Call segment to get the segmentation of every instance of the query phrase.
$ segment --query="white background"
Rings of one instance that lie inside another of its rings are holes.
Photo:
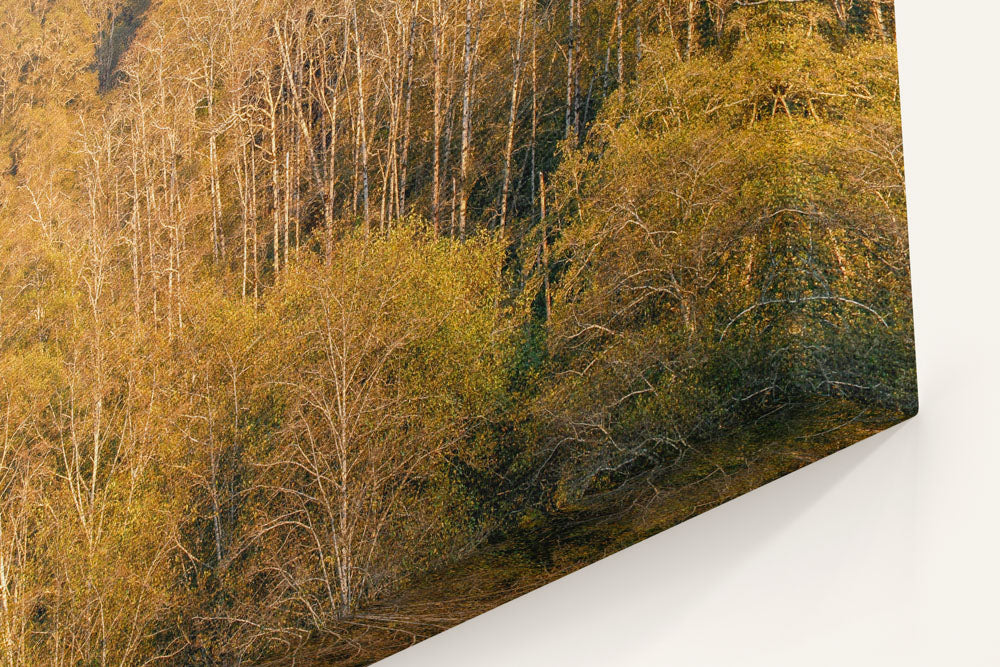
[[[384,667],[603,666],[651,665],[677,667],[952,666],[1000,666],[1000,430],[995,419],[1000,406],[1000,167],[1000,72],[1000,4],[986,0],[897,0],[921,412],[916,418],[424,642],[381,663]]]

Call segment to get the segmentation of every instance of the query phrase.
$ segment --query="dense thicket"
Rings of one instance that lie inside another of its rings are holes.
[[[855,40],[835,31],[835,15],[825,5],[805,4],[802,9],[770,7],[732,15],[733,31],[706,54],[681,62],[668,35],[651,40],[633,85],[607,103],[581,149],[567,151],[556,177],[561,221],[552,261],[559,278],[553,290],[549,342],[554,374],[538,404],[537,417],[551,422],[552,444],[565,459],[564,488],[584,492],[596,477],[624,477],[636,463],[670,463],[687,445],[741,419],[810,397],[836,395],[915,410],[902,154],[894,49],[878,40]]]
[[[365,606],[514,525],[526,507],[546,513],[618,484],[638,470],[669,466],[701,441],[783,406],[836,397],[891,410],[915,410],[905,208],[892,4],[884,1],[584,0],[0,0],[0,655],[6,665],[248,662],[364,619]]]

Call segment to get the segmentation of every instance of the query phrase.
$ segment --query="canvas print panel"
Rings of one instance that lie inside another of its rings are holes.
[[[878,0],[0,0],[0,656],[5,664],[366,665],[914,415],[917,403],[893,3]]]

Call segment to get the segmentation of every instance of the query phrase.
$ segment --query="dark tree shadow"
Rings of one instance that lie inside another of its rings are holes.
[[[100,33],[95,52],[95,60],[94,67],[98,73],[98,92],[103,94],[108,92],[121,82],[123,75],[118,68],[120,61],[143,22],[145,14],[152,0],[129,0],[116,16],[108,16],[105,29]]]

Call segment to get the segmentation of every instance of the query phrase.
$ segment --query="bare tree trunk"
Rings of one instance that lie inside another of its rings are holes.
[[[442,114],[441,104],[442,86],[442,53],[443,11],[441,0],[433,0],[432,31],[433,87],[433,170],[432,201],[432,221],[436,233],[440,233],[441,168]]]
[[[870,0],[872,15],[874,20],[877,33],[881,42],[884,43],[887,41],[887,33],[882,8],[882,0]]]
[[[640,16],[636,16],[636,66],[642,60],[642,25]],[[671,31],[673,31],[672,22],[671,20]],[[678,57],[679,59],[679,52]]]
[[[184,222],[185,218],[181,201],[177,159],[172,159],[171,181],[174,199],[176,203],[176,214],[174,226],[176,238],[175,245],[176,264],[175,264],[176,278],[175,282],[176,314],[178,331],[183,330],[183,318],[181,298],[181,285],[183,277],[182,264],[182,252],[184,245]],[[171,151],[172,156],[177,154],[177,148],[175,145]]]
[[[343,32],[341,48],[341,61],[332,90],[324,75],[322,84],[324,88],[323,100],[327,99],[328,95],[332,95],[332,100],[326,105],[330,118],[330,130],[328,148],[326,215],[326,260],[328,264],[331,260],[333,251],[335,203],[337,177],[336,175],[337,145],[340,97],[339,92],[341,80],[346,74],[349,57],[349,23],[345,14],[343,21]]]
[[[303,161],[302,157],[303,143],[303,139],[300,135],[297,139],[295,146],[294,175],[294,184],[293,193],[295,202],[294,221],[294,247],[297,252],[300,247],[302,212],[302,188],[303,180],[302,169]],[[310,156],[310,162],[315,158],[310,139],[306,139]],[[321,185],[322,179],[318,175],[314,182],[320,186],[319,191],[321,197],[323,197],[323,191]]]
[[[361,50],[362,48],[358,23],[357,8],[357,1],[352,3],[357,75],[358,101],[358,123],[361,181],[361,193],[363,206],[364,228],[366,235],[370,233],[370,215],[367,136],[365,110],[364,69]]]
[[[330,121],[330,133],[328,142],[327,191],[324,216],[325,228],[325,245],[324,252],[326,263],[330,262],[332,258],[334,238],[335,195],[336,191],[336,169],[339,99],[338,91],[340,75],[334,88]]]
[[[713,20],[716,39],[717,41],[721,41],[725,33],[726,26],[727,10],[726,6],[718,3],[715,7],[716,13]],[[709,8],[710,16],[712,6],[710,3]]]
[[[251,199],[251,210],[253,217],[253,231],[252,235],[253,245],[253,252],[254,298],[255,304],[259,299],[260,273],[259,244],[259,231],[257,225],[257,210],[258,212],[256,154],[253,143],[251,143],[250,151],[250,170],[249,187]]]
[[[457,213],[458,191],[457,178],[452,176],[451,218],[450,228],[452,237],[455,237],[457,233]]]
[[[289,262],[290,220],[291,180],[290,151],[286,148],[284,152],[284,186],[283,209],[283,238],[284,248],[283,265],[287,268]]]
[[[832,7],[842,29],[847,27],[847,23],[849,8],[847,2],[853,0],[831,0]]]
[[[549,269],[548,226],[546,206],[546,187],[544,173],[539,173],[540,189],[540,209],[542,229],[542,260],[543,282],[543,295],[545,307],[545,316],[547,327],[551,322],[551,305],[549,275]]]
[[[222,214],[220,175],[217,145],[217,133],[215,125],[215,87],[216,83],[214,50],[209,54],[209,61],[206,67],[206,91],[208,110],[209,136],[209,163],[210,191],[213,231],[213,251],[216,261],[222,260],[224,253],[224,239],[221,228]]]
[[[217,262],[222,258],[221,246],[222,242],[222,237],[220,229],[221,217],[221,198],[219,184],[216,141],[214,130],[210,130],[209,144],[210,162],[210,191],[212,218],[213,255]]]
[[[292,106],[296,120],[308,151],[309,166],[314,185],[318,188],[321,196],[323,196],[320,165],[315,152],[310,124],[305,115],[301,87],[297,80],[296,72],[301,72],[303,66],[301,59],[303,55],[301,48],[296,49],[297,55],[296,63],[292,62],[292,48],[289,37],[285,33],[277,19],[275,19],[273,26],[282,60],[282,68],[284,72],[288,88],[292,95]],[[291,31],[290,27],[286,30]]]
[[[265,82],[268,106],[269,134],[270,145],[271,181],[272,199],[271,203],[273,227],[273,267],[276,280],[281,271],[280,252],[280,237],[281,211],[279,197],[280,190],[278,173],[277,126],[277,102],[271,89],[270,82]]]
[[[140,190],[138,176],[139,148],[137,132],[133,129],[132,134],[132,238],[131,259],[133,279],[133,304],[134,314],[137,332],[141,321],[140,296],[140,273],[141,233]]]
[[[584,131],[585,115],[582,110],[583,101],[580,82],[582,55],[585,52],[578,46],[582,11],[581,4],[581,0],[576,0],[576,27],[574,40],[577,45],[575,56],[573,89],[574,91],[574,124],[577,145],[582,143]],[[593,82],[591,79],[591,88]]]
[[[413,68],[415,57],[415,38],[418,22],[419,0],[414,3],[412,18],[410,22],[406,58],[406,87],[404,117],[403,142],[400,180],[398,188],[399,194],[399,207],[397,211],[398,217],[405,217],[407,212],[406,198],[408,179],[409,153],[411,137],[411,122],[413,75]]]
[[[474,50],[473,41],[473,0],[466,0],[466,17],[463,66],[464,66],[461,145],[460,166],[459,216],[459,237],[464,239],[466,235],[468,195],[468,175],[471,158],[471,125],[473,85]]]
[[[385,52],[385,61],[388,65],[388,72],[382,74],[388,94],[388,134],[386,144],[386,159],[383,165],[380,204],[380,230],[385,231],[393,214],[393,210],[397,208],[396,191],[399,181],[400,125],[401,121],[405,65],[402,60],[403,54],[399,45],[403,42],[403,22],[397,19],[394,40],[388,28],[383,28]]]
[[[532,88],[531,117],[530,177],[530,194],[533,208],[536,200],[537,149],[538,119],[538,114],[537,43],[538,18],[537,7],[533,7],[532,16],[532,43],[531,66]]]
[[[250,212],[248,167],[247,148],[246,138],[244,136],[241,147],[241,152],[237,159],[236,172],[236,178],[240,200],[242,224],[242,265],[241,288],[241,297],[244,301],[247,295],[249,260],[249,222]]]
[[[510,185],[510,176],[513,147],[517,117],[521,79],[523,44],[524,31],[526,18],[526,0],[521,0],[519,10],[518,32],[514,56],[513,77],[507,137],[505,147],[503,176],[500,207],[500,224],[501,236],[505,231],[507,216]]]
[[[457,180],[451,167],[456,122],[454,86],[457,79],[455,71],[462,63],[455,64],[457,49],[448,51],[448,67],[445,94],[445,109],[444,116],[446,120],[446,126],[444,131],[442,167],[442,179],[448,179],[450,174],[451,192],[449,203],[451,211],[450,234],[456,237],[457,227]],[[460,117],[457,121],[460,125]],[[460,57],[456,59],[461,61]]]
[[[569,139],[574,126],[574,110],[576,106],[575,73],[576,23],[576,0],[569,0],[568,44],[567,51],[566,96],[565,121],[565,127],[564,138]]]
[[[687,29],[685,51],[685,60],[689,61],[693,53],[695,37],[695,0],[688,0],[686,12],[686,23]]]
[[[619,86],[624,82],[624,56],[623,45],[624,39],[623,16],[623,0],[617,0],[615,19],[615,26],[617,33],[617,66],[618,74],[617,78]]]

